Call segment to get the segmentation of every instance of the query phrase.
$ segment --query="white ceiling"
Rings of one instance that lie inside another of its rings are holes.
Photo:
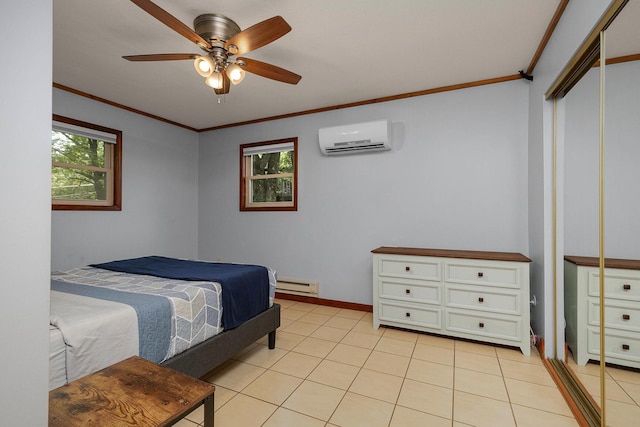
[[[191,61],[133,63],[122,59],[123,55],[162,53],[203,53],[197,46],[170,29],[128,0],[55,0],[53,30],[53,81],[58,84],[197,129],[205,128],[316,109],[486,79],[513,75],[528,67],[561,0],[194,0],[155,0],[156,4],[192,28],[193,19],[203,13],[223,14],[236,21],[242,29],[279,14],[292,26],[292,31],[269,45],[243,55],[287,69],[303,76],[298,85],[290,85],[251,74],[238,86],[232,86],[222,103],[196,72]]]

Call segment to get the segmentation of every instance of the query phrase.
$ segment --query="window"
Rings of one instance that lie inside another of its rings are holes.
[[[121,131],[111,129],[53,114],[51,153],[52,159],[51,190],[52,210],[121,210]]]
[[[297,138],[285,139],[240,145],[240,211],[297,211]]]

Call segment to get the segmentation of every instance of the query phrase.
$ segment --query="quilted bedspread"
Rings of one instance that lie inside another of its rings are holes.
[[[97,298],[103,298],[114,301],[127,303],[136,309],[139,325],[140,355],[155,362],[161,362],[221,332],[221,316],[222,312],[220,303],[221,287],[219,283],[204,281],[184,281],[143,275],[129,274],[91,267],[82,267],[59,273],[52,273],[52,280],[59,283],[57,290]],[[127,294],[148,295],[159,297],[168,302],[170,314],[166,322],[170,327],[170,337],[166,340],[167,344],[165,349],[158,348],[160,330],[165,318],[160,312],[155,316],[144,312],[145,304],[140,298],[120,298]],[[64,286],[64,282],[78,285],[73,287]],[[109,293],[104,290],[118,291]]]
[[[225,329],[232,329],[265,310],[270,306],[270,280],[268,268],[262,266],[245,264],[218,263],[170,258],[159,256],[148,256],[146,257],[128,259],[93,265],[91,266],[114,271],[190,281],[209,281],[218,283],[222,285],[222,324]]]

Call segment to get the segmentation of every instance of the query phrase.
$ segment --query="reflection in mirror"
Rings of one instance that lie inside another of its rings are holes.
[[[591,395],[591,403],[587,395],[580,405],[583,412],[592,413],[590,418],[599,419],[598,407],[600,392],[599,342],[598,337],[599,314],[598,281],[592,282],[591,293],[585,283],[598,272],[599,236],[599,68],[592,68],[561,101],[564,108],[563,162],[559,165],[559,171],[564,170],[564,190],[563,194],[564,220],[564,240],[564,287],[565,337],[569,352],[566,357],[570,374],[574,375],[585,391]],[[576,258],[565,255],[595,257],[595,267],[589,273],[575,263]],[[580,402],[584,399],[574,399]]]
[[[569,352],[566,359],[571,371],[596,403],[600,402],[599,329],[598,267],[599,245],[599,88],[600,68],[593,68],[579,81],[564,99],[564,161],[562,165],[564,169],[564,241],[565,259],[564,263],[565,337]],[[578,257],[593,257],[596,266],[584,267]]]

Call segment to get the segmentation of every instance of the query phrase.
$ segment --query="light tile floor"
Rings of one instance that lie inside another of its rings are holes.
[[[529,358],[518,350],[383,327],[373,330],[371,313],[283,300],[278,300],[282,307],[281,322],[274,350],[269,350],[264,339],[245,350],[219,368],[208,380],[215,385],[215,427],[341,427],[488,426],[492,427],[527,426],[578,426],[534,348]],[[203,424],[203,409],[199,408],[175,426],[195,427]]]
[[[606,425],[612,427],[626,427],[640,424],[640,371],[607,365],[605,370],[606,416]],[[578,366],[570,353],[568,364],[598,405],[601,405],[600,376],[600,365],[596,362],[590,362],[583,366]]]

